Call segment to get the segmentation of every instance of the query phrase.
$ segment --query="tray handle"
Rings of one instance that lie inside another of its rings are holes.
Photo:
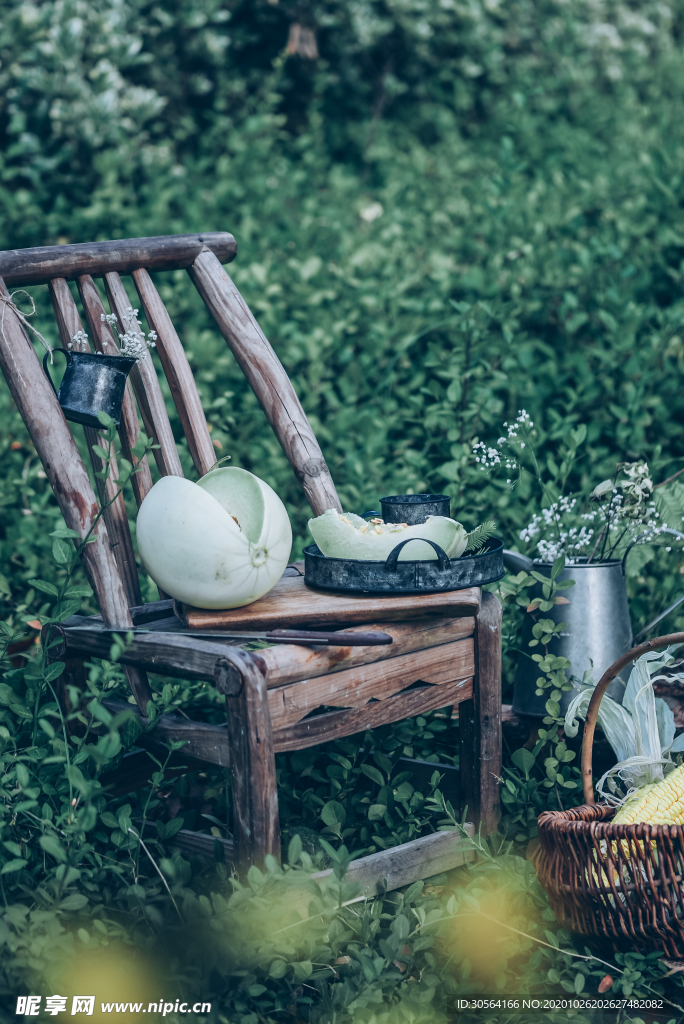
[[[592,780],[592,756],[594,736],[599,706],[607,688],[624,667],[645,653],[661,647],[684,642],[684,631],[660,636],[636,646],[616,660],[605,672],[596,686],[588,707],[584,728],[583,737],[581,765],[584,797],[587,804],[595,804]]]
[[[423,542],[429,544],[435,550],[440,571],[448,570],[451,566],[450,558],[440,546],[431,540],[416,537],[412,537],[405,540],[396,545],[387,557],[385,564],[386,571],[396,572],[399,554],[406,544],[416,540],[423,540]]]

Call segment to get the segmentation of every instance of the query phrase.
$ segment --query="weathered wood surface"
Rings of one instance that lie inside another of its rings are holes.
[[[423,686],[381,701],[369,703],[361,709],[327,712],[302,721],[289,728],[273,733],[273,748],[276,753],[301,749],[393,722],[465,701],[472,696],[473,682],[471,678],[435,686]],[[136,740],[136,744],[154,750],[166,750],[166,744],[172,741],[184,742],[182,751],[191,757],[225,767],[230,765],[230,754],[226,727],[190,721],[175,715],[163,714],[156,720],[152,729],[144,733]],[[114,714],[133,705],[105,699],[104,705]],[[141,717],[141,723],[146,729],[150,721],[134,707],[134,712]]]
[[[270,688],[343,671],[359,665],[365,665],[397,657],[401,655],[434,647],[468,637],[474,633],[475,617],[454,618],[438,617],[426,617],[405,622],[389,622],[375,621],[363,625],[346,628],[346,632],[373,630],[385,632],[394,638],[392,645],[373,647],[318,647],[280,646],[252,652],[253,656],[260,664]]]
[[[226,694],[227,734],[231,776],[231,797],[233,812],[232,835],[235,848],[235,861],[239,874],[245,875],[252,863],[262,868],[267,854],[280,858],[280,832],[273,738],[267,691],[264,677],[246,652],[235,650],[231,659],[241,677]]]
[[[154,271],[189,268],[202,250],[209,249],[222,262],[230,262],[236,255],[237,245],[233,236],[227,232],[211,232],[198,234],[162,236],[40,247],[0,252],[0,274],[8,285],[13,287],[34,284],[45,284],[56,276],[72,280],[84,273],[100,276],[108,272],[128,273],[142,266]]]
[[[227,729],[225,725],[214,725],[191,721],[178,715],[162,714],[155,721],[153,728],[148,732],[143,732],[136,740],[136,746],[148,748],[154,751],[159,750],[168,753],[167,744],[173,741],[180,741],[185,743],[180,752],[198,760],[229,768],[229,750]],[[149,726],[149,720],[139,709],[128,703],[106,699],[101,702],[114,715],[125,709],[132,709],[139,718],[144,730]]]
[[[191,277],[256,395],[306,495],[315,515],[319,515],[329,508],[342,509],[328,468],[317,440],[286,372],[240,294],[214,254],[207,248],[195,260],[189,272]]]
[[[21,323],[8,306],[5,310],[4,328],[0,333],[0,365],[14,400],[27,427],[67,526],[82,538],[88,533],[98,512],[98,504],[79,452],[55,395]],[[97,528],[96,541],[85,548],[82,559],[89,582],[98,596],[106,624],[114,628],[124,628],[131,625],[128,603],[111,548],[105,524],[101,522]],[[0,278],[0,294],[9,299],[9,292]]]
[[[177,602],[176,615],[191,629],[203,630],[266,629],[281,627],[391,621],[422,617],[431,614],[456,617],[471,617],[479,611],[481,592],[479,588],[421,595],[372,596],[318,591],[308,587],[302,577],[283,577],[267,595],[246,607],[220,611],[204,611]]]
[[[457,868],[473,858],[474,854],[467,840],[456,832],[438,832],[390,849],[351,861],[345,877],[345,883],[359,886],[360,895],[370,899]],[[226,863],[231,864],[234,860],[234,846],[232,840],[182,829],[171,839],[171,844],[187,855],[214,860],[216,843],[220,844]],[[311,873],[312,880],[324,885],[329,881],[335,884],[332,869]],[[474,825],[465,822],[464,829],[470,838],[474,833]],[[151,834],[153,826],[147,823]]]
[[[138,508],[153,485],[146,455],[139,459],[133,454],[133,449],[140,437],[140,428],[135,401],[129,377],[126,384],[119,427],[119,436],[123,455],[137,470],[130,480]],[[87,274],[79,277],[77,281],[79,292],[85,311],[93,346],[97,351],[110,356],[119,354],[118,338],[107,322],[101,319],[106,313],[98,290],[92,277]]]
[[[273,730],[278,731],[293,725],[321,706],[361,708],[371,700],[383,701],[418,681],[438,686],[472,676],[474,671],[474,643],[471,638],[410,653],[372,664],[362,664],[341,672],[310,679],[269,690],[269,705]]]
[[[361,894],[370,898],[381,895],[386,891],[392,891],[461,866],[474,855],[467,840],[456,832],[439,832],[351,862],[344,881],[360,886]],[[321,882],[333,876],[332,868],[312,874],[312,879]],[[463,826],[469,837],[474,834],[473,824],[467,823]]]
[[[173,599],[163,599],[155,602],[150,602],[128,608],[134,625],[143,625],[168,617],[175,618],[173,608]],[[94,624],[103,621],[101,615],[96,614],[91,616],[73,616],[63,624],[68,626]],[[295,567],[300,563],[294,563],[285,569],[283,577],[300,575]],[[176,620],[181,626],[180,620]]]
[[[424,686],[415,688],[380,701],[372,702],[359,709],[327,712],[313,716],[274,733],[274,744],[276,752],[301,749],[422,714],[458,703],[471,697],[473,688],[472,677],[436,686]]]
[[[154,440],[159,447],[152,450],[160,476],[174,475],[183,476],[181,464],[153,360],[151,356],[138,362],[131,372],[130,377],[137,399],[147,436]],[[125,325],[124,317],[129,308],[133,308],[124,285],[118,273],[112,272],[105,275],[104,279],[109,304],[112,311],[117,317],[119,325]]]
[[[116,480],[118,469],[114,458],[107,481],[95,478],[101,504],[116,498],[104,513],[109,539],[129,605],[139,605],[142,599],[123,493],[116,496],[119,490]],[[66,280],[61,277],[50,282],[49,289],[62,344],[66,349],[77,332],[84,330],[81,318]],[[106,441],[95,428],[83,427],[94,472],[99,472],[105,464],[93,449],[95,445],[108,446]],[[88,343],[81,345],[81,351],[91,351]]]
[[[217,461],[216,451],[212,443],[197,387],[183,347],[167,311],[146,269],[141,269],[133,272],[133,277],[148,324],[157,334],[156,346],[187,441],[189,450],[198,475],[204,476]]]
[[[500,784],[502,757],[501,703],[501,637],[502,607],[496,596],[486,591],[483,595],[482,606],[476,621],[476,673],[477,684],[474,690],[475,716],[479,741],[478,782],[480,804],[477,818],[485,834],[496,831],[500,814]]]
[[[501,774],[502,735],[501,730],[501,605],[493,594],[484,593],[481,612],[476,619],[475,655],[477,668],[472,700],[459,706],[459,735],[462,795],[462,805],[467,805],[468,816],[481,825],[484,835],[495,831],[499,820],[499,781]]]
[[[217,662],[224,657],[232,645],[219,641],[213,642],[186,635],[170,635],[166,633],[151,633],[135,636],[120,657],[121,664],[133,665],[148,671],[180,678],[204,680],[213,682]],[[88,658],[93,657],[108,659],[113,639],[111,634],[96,626],[82,625],[73,627],[62,626],[54,627],[63,639],[65,651]]]
[[[389,849],[351,861],[345,877],[345,883],[359,886],[361,896],[373,898],[459,867],[473,858],[474,854],[467,841],[458,832],[438,832]],[[226,862],[231,863],[234,858],[234,848],[231,840],[181,829],[170,843],[187,854],[213,860],[216,841],[220,843]],[[324,884],[329,880],[335,884],[332,868],[311,874],[312,881]],[[473,824],[465,823],[464,828],[470,838],[474,833]]]

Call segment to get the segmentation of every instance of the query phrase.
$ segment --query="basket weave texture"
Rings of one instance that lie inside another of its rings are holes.
[[[567,928],[619,951],[635,950],[639,952],[662,951],[674,959],[684,959],[684,826],[644,824],[611,824],[615,809],[609,804],[595,804],[592,783],[592,749],[599,704],[609,684],[625,666],[643,654],[664,646],[684,642],[684,632],[659,637],[633,648],[614,663],[597,684],[587,711],[583,737],[582,768],[585,804],[567,811],[545,812],[538,819],[540,844],[535,857],[535,867],[558,920]]]
[[[558,920],[571,931],[601,940],[615,950],[646,952],[660,950],[675,959],[684,959],[684,884],[684,827],[647,824],[615,825],[609,823],[615,808],[605,804],[592,804],[558,812],[545,812],[539,818],[540,845],[535,860],[538,875]]]

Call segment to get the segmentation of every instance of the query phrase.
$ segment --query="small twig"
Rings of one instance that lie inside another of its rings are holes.
[[[654,486],[654,490],[667,484],[673,481],[682,474],[684,474],[684,467],[674,474],[658,484]]]
[[[165,886],[182,924],[184,924],[184,920],[163,874],[141,837],[132,828],[128,828],[128,832],[132,834],[138,839],[140,844],[158,873],[164,885]]]

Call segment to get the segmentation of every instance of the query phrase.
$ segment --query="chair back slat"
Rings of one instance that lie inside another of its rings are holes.
[[[73,280],[86,273],[96,277],[112,272],[122,274],[131,273],[135,268],[145,267],[151,270],[170,270],[188,268],[201,250],[206,246],[224,262],[230,262],[236,256],[237,246],[234,238],[229,232],[207,232],[209,233],[149,237],[40,247],[0,252],[0,274],[8,286],[14,287],[47,283],[58,276]]]
[[[111,471],[105,483],[95,478],[101,503],[115,499],[103,513],[109,538],[129,606],[137,605],[142,601],[139,582],[123,493],[117,494],[119,489],[115,481],[118,474],[115,458],[111,465]],[[76,333],[83,330],[82,321],[66,280],[60,277],[48,284],[62,343],[66,349]],[[100,472],[104,464],[94,450],[95,445],[106,447],[107,442],[94,427],[83,427],[94,472]],[[89,351],[90,346],[86,342],[81,344],[81,351]]]
[[[342,510],[331,475],[310,424],[286,372],[234,284],[212,251],[205,249],[195,260],[189,271],[191,277],[257,397],[305,493],[315,515],[319,515],[331,508]]]
[[[139,269],[132,274],[148,324],[157,334],[156,345],[196,470],[199,476],[206,474],[217,461],[197,387],[184,350],[168,313],[147,270]]]
[[[181,464],[153,360],[148,358],[137,363],[130,375],[147,435],[160,446],[154,449],[153,453],[160,476],[184,476]],[[105,285],[109,304],[112,311],[118,318],[119,323],[123,323],[124,314],[131,308],[131,303],[124,285],[118,273],[113,272],[105,274]]]
[[[0,302],[4,308],[4,320],[0,308],[0,366],[38,454],[67,526],[83,538],[89,531],[98,512],[98,504],[82,459],[53,389],[46,377],[33,347],[18,317],[5,302]],[[106,524],[100,523],[96,529],[95,542],[86,546],[82,556],[83,565],[90,584],[97,595],[105,623],[112,628],[129,628],[132,624],[125,592],[110,545]],[[0,297],[8,299],[9,293],[4,282],[0,277]]]
[[[137,411],[130,380],[126,384],[119,428],[119,435],[123,456],[136,467],[137,471],[130,480],[138,508],[152,487],[152,479],[146,456],[139,460],[133,454],[132,449],[139,439],[140,429]],[[83,275],[76,280],[87,319],[88,325],[95,349],[104,354],[113,355],[118,354],[119,349],[116,337],[108,323],[101,318],[106,314],[98,289],[90,275]]]

